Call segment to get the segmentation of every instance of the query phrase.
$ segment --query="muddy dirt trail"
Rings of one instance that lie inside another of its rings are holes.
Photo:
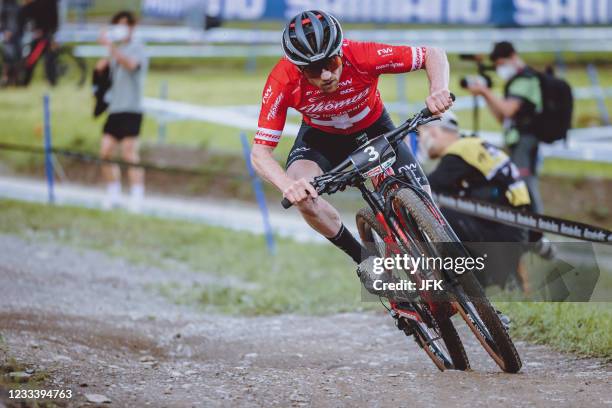
[[[11,357],[28,368],[48,375],[40,389],[72,389],[75,395],[65,406],[93,406],[86,401],[86,394],[102,394],[112,401],[103,406],[121,407],[296,406],[333,407],[343,406],[394,407],[519,407],[523,406],[588,407],[612,406],[611,370],[596,360],[579,359],[552,351],[545,347],[518,342],[517,346],[524,362],[524,370],[515,375],[501,373],[467,331],[461,330],[474,372],[439,372],[412,340],[400,333],[384,313],[355,313],[316,317],[288,315],[247,318],[208,314],[196,308],[174,304],[151,289],[159,284],[178,282],[184,285],[211,280],[210,276],[178,266],[170,271],[130,264],[101,253],[0,234],[0,366]],[[6,390],[0,392],[0,406],[18,406],[8,400]]]

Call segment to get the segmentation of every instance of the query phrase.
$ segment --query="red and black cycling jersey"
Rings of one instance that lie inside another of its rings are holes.
[[[310,126],[331,134],[350,134],[361,131],[374,123],[382,115],[383,105],[377,86],[379,75],[387,73],[403,73],[423,68],[426,61],[426,49],[422,47],[396,46],[377,43],[345,40],[342,47],[342,60],[343,66],[338,88],[334,93],[326,94],[310,83],[294,64],[283,57],[275,66],[269,76],[264,89],[255,143],[275,147],[280,139],[285,123],[288,108],[294,108],[302,114],[304,122]]]

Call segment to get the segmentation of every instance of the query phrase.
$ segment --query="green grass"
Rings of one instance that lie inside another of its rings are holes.
[[[163,220],[142,216],[137,217],[122,213],[109,213],[69,207],[54,207],[10,201],[0,201],[0,231],[57,240],[70,245],[96,249],[134,262],[163,267],[171,267],[173,262],[184,263],[193,270],[221,277],[233,277],[248,285],[246,289],[241,286],[214,285],[186,290],[179,284],[156,288],[176,300],[195,302],[219,311],[244,314],[264,314],[289,312],[304,313],[327,313],[361,309],[365,305],[360,302],[360,287],[350,260],[343,254],[329,246],[302,244],[286,239],[277,239],[278,255],[274,257],[268,255],[263,237],[246,233],[240,233],[189,222]]]
[[[170,267],[179,261],[194,270],[222,277],[238,278],[245,285],[233,286],[222,283],[188,288],[178,282],[151,288],[178,302],[199,305],[208,310],[225,313],[253,315],[285,313],[323,314],[381,308],[375,303],[365,303],[360,301],[360,287],[354,273],[352,263],[341,253],[331,246],[297,243],[289,239],[277,239],[278,253],[274,258],[267,255],[263,237],[186,222],[162,220],[156,218],[67,207],[53,207],[14,201],[0,201],[0,232],[15,234],[38,240],[55,240],[78,247],[95,249],[134,262],[160,267]],[[578,304],[498,302],[498,307],[513,319],[513,336],[582,355],[612,359],[612,309],[609,303]]]
[[[577,178],[601,178],[612,179],[612,163],[594,162],[578,161],[563,159],[551,158],[544,161],[541,174],[545,175],[566,176]]]
[[[6,142],[41,145],[43,124],[42,117],[42,96],[47,92],[51,95],[53,140],[56,146],[75,148],[95,152],[98,148],[103,118],[94,120],[91,115],[93,100],[88,87],[77,89],[71,84],[65,84],[51,90],[41,78],[40,66],[35,81],[28,89],[4,89],[0,94],[0,142]],[[275,62],[275,58],[260,58],[254,72],[245,72],[245,59],[225,59],[180,61],[154,60],[146,87],[146,96],[156,97],[163,82],[168,81],[170,99],[203,105],[221,105],[258,104],[265,79],[270,69]],[[191,146],[204,146],[228,152],[239,152],[241,147],[237,128],[190,121],[169,123],[167,143]],[[421,71],[407,75],[407,92],[409,101],[423,101],[427,94],[427,79],[425,73]],[[457,85],[460,77],[473,72],[473,65],[451,56],[451,87],[459,97],[467,94]],[[577,101],[575,122],[584,125],[599,120],[595,101]],[[18,169],[41,160],[26,154],[3,152],[0,157]],[[398,100],[395,76],[381,76],[380,87],[384,100],[394,101]],[[590,83],[582,66],[571,66],[567,77],[573,86],[586,86]],[[153,118],[146,118],[142,138],[150,142],[157,141],[157,125]],[[481,114],[481,129],[499,130],[499,126],[487,112]],[[284,138],[277,150],[278,158],[285,158],[291,146],[292,138]],[[603,86],[612,86],[612,70],[601,68],[600,79]],[[471,111],[459,112],[459,118],[465,128],[471,128]],[[541,67],[544,62],[539,58],[534,62]],[[612,101],[607,101],[608,109],[612,111]],[[402,118],[395,116],[396,124]]]
[[[582,356],[599,357],[612,362],[612,308],[609,303],[527,303],[513,302],[511,303],[498,303],[498,307],[512,318],[512,335],[539,344],[547,344],[561,351],[574,353]]]

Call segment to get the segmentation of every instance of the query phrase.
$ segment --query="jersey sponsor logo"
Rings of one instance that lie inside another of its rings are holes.
[[[326,95],[320,95],[319,93],[319,95],[308,98],[308,102],[310,102],[312,103],[320,100],[326,97]]]
[[[393,54],[393,48],[389,47],[387,48],[378,49],[377,52],[378,56],[387,56]]]
[[[339,82],[338,86],[340,87],[344,87],[350,85],[352,85],[353,81],[353,78],[350,78],[343,81]]]
[[[313,116],[319,116],[315,115],[310,116],[312,123],[317,125],[331,127],[344,130],[354,126],[354,124],[359,122],[365,118],[371,111],[368,106],[359,113],[352,117],[349,116],[347,112],[340,115],[331,116],[331,120],[321,120],[313,118]]]
[[[379,65],[375,67],[375,70],[380,70],[389,69],[387,68],[395,69],[404,67],[405,64],[403,62],[400,62],[396,63],[390,63]]]
[[[272,96],[273,94],[273,90],[271,85],[269,85],[267,89],[265,91],[263,96],[262,101],[263,104],[267,104]]]
[[[413,70],[417,70],[422,68],[424,64],[425,60],[425,52],[423,47],[413,47],[411,48],[412,58],[412,65],[411,69]]]
[[[259,127],[256,133],[254,143],[274,147],[277,145],[282,133],[280,130],[276,130],[260,127]]]
[[[327,95],[323,94],[321,90],[314,91],[307,91],[305,96],[315,95],[309,98],[308,97],[308,102],[313,103],[327,97]],[[353,78],[349,78],[345,80],[338,83],[338,88],[342,88],[353,84]],[[347,90],[338,92],[343,95],[354,91],[354,88],[350,88],[350,92]]]
[[[336,111],[340,109],[345,108],[356,103],[360,101],[368,95],[371,87],[368,87],[358,94],[352,97],[337,101],[329,101],[325,102],[313,103],[298,108],[298,110],[304,113],[310,113],[325,112]]]
[[[341,90],[339,93],[342,95],[348,94],[353,92],[356,90],[352,87],[344,90]]]
[[[311,150],[310,149],[309,147],[299,147],[292,150],[289,156],[292,157],[297,154],[299,153],[303,153]]]
[[[276,99],[270,109],[267,115],[267,120],[269,121],[275,119],[277,115],[279,106],[283,99],[284,95],[281,93]]]

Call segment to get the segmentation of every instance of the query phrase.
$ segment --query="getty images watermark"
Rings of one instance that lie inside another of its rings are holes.
[[[585,242],[570,242],[554,241],[554,251],[543,254],[542,248],[535,243],[513,242],[487,242],[435,243],[435,252],[415,252],[405,255],[397,244],[374,245],[366,247],[368,277],[367,286],[362,288],[362,300],[376,302],[380,298],[367,288],[400,298],[415,298],[423,294],[445,301],[453,298],[447,296],[449,282],[454,275],[459,278],[457,282],[461,285],[466,274],[471,273],[487,293],[488,298],[493,301],[530,302],[612,302],[611,278],[612,274],[612,256],[608,245]]]
[[[405,254],[396,254],[395,256],[389,257],[373,257],[373,270],[374,274],[379,276],[386,272],[391,270],[402,271],[409,275],[415,275],[417,271],[436,270],[452,270],[458,274],[462,274],[468,271],[481,271],[485,269],[485,261],[487,254],[477,257],[431,257],[423,255],[415,257]],[[412,280],[402,279],[392,282],[388,282],[382,279],[376,279],[372,282],[374,290],[395,291],[443,291],[443,281],[442,279],[421,279],[419,287],[416,282]]]

